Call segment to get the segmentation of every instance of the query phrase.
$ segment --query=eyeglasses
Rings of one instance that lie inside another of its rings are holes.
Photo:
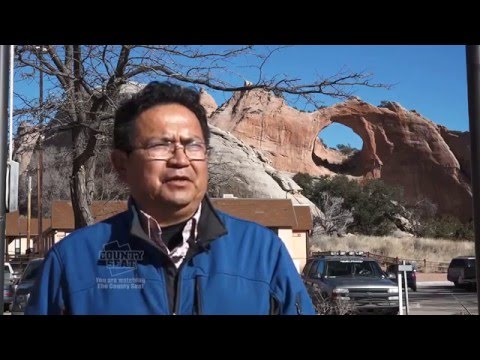
[[[189,160],[205,160],[208,150],[206,144],[202,142],[194,142],[185,144],[185,145],[174,142],[164,142],[145,147],[134,148],[128,153],[138,150],[144,150],[144,151],[148,158],[156,160],[168,160],[172,158],[178,148],[183,149],[186,156]]]

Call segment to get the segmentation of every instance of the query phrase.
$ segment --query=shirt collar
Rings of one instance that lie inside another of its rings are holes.
[[[198,226],[201,213],[202,204],[201,203],[192,217],[187,222],[182,232],[183,243],[170,251],[167,246],[163,241],[161,237],[161,228],[157,221],[151,216],[145,212],[137,208],[133,198],[130,198],[128,204],[129,208],[133,214],[131,234],[156,245],[165,255],[169,256],[173,263],[178,267],[185,257],[189,247],[188,240],[192,238],[196,241],[198,234]]]

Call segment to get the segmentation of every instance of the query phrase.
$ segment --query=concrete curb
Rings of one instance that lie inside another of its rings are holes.
[[[452,282],[448,281],[423,281],[421,282],[417,282],[417,286],[454,286]]]

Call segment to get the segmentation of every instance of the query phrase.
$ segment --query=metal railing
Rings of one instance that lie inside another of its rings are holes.
[[[400,264],[404,259],[406,263],[413,264],[416,266],[417,271],[421,272],[444,273],[448,271],[449,262],[441,262],[429,261],[425,259],[405,259],[401,258],[397,257],[390,257],[382,255],[369,252],[365,252],[365,255],[376,260],[383,266],[387,266],[393,264]]]

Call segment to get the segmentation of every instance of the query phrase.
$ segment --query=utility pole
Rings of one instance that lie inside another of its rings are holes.
[[[38,230],[38,242],[43,244],[42,232],[43,232],[42,220],[43,216],[42,192],[43,178],[43,152],[41,140],[39,140],[38,158],[37,183],[37,206],[38,212],[37,216]]]
[[[0,287],[2,290],[2,296],[0,296],[0,314],[3,315],[4,303],[3,295],[4,283],[4,269],[3,262],[5,258],[5,248],[6,238],[5,234],[6,226],[6,184],[7,156],[8,158],[7,149],[8,117],[8,94],[9,72],[9,45],[0,45],[0,252],[2,261],[2,265],[0,267]]]
[[[479,288],[480,282],[480,193],[480,166],[478,162],[480,161],[480,45],[466,45],[467,74],[468,98],[471,152],[472,182],[473,208],[473,215],[475,238],[475,254],[477,290]],[[477,291],[477,305],[480,314],[480,291]]]
[[[44,135],[40,134],[37,146],[38,156],[37,179],[37,215],[38,233],[37,242],[40,246],[41,243],[42,254],[46,251],[47,245],[44,241],[42,234],[43,232],[43,206],[42,202],[43,176],[43,136]],[[39,128],[42,132],[43,118],[43,72],[42,68],[43,52],[45,50],[43,46],[36,46],[38,53],[38,58],[40,62],[39,79]]]
[[[30,246],[31,232],[31,194],[32,190],[31,181],[31,176],[29,176],[28,178],[27,201],[27,246]]]

